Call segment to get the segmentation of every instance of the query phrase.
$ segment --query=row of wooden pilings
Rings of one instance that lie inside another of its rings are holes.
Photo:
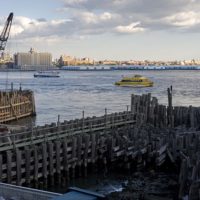
[[[74,120],[55,123],[41,127],[37,127],[29,131],[21,132],[13,132],[9,135],[0,136],[0,181],[21,185],[23,184],[28,185],[35,185],[37,188],[39,181],[46,187],[47,183],[54,184],[54,180],[59,183],[63,183],[75,176],[77,172],[86,174],[88,166],[94,166],[97,161],[101,163],[105,168],[109,160],[111,153],[114,139],[113,138],[117,131],[132,126],[135,121],[134,116],[129,110],[124,112],[111,114],[100,117],[95,117],[79,119]]]
[[[196,199],[200,199],[200,107],[194,107],[172,106],[172,87],[167,89],[168,95],[168,106],[158,104],[158,100],[155,97],[151,98],[151,94],[139,95],[132,95],[131,105],[131,109],[136,115],[137,126],[139,124],[143,126],[150,124],[159,132],[160,136],[157,136],[157,139],[162,141],[161,144],[162,144],[156,154],[157,156],[156,160],[158,165],[165,163],[165,158],[168,157],[174,164],[181,160],[180,170],[178,184],[179,182],[179,193],[177,198],[180,199],[187,195],[190,200]]]
[[[142,123],[149,123],[156,127],[163,128],[169,127],[170,128],[174,128],[180,126],[184,126],[187,128],[199,128],[200,118],[200,107],[196,107],[188,106],[190,107],[178,106],[172,106],[172,88],[168,88],[168,106],[164,105],[160,105],[157,98],[153,97],[151,97],[151,94],[145,94],[141,96],[139,95],[132,95],[131,102],[131,109],[135,114],[136,112],[137,119]]]
[[[199,117],[200,109],[192,107],[172,107],[172,88],[168,88],[168,106],[158,104],[158,100],[150,94],[140,95],[132,95],[131,100],[131,111],[126,111],[118,113],[106,114],[100,117],[91,117],[55,123],[35,128],[22,132],[15,132],[0,137],[0,180],[4,182],[20,185],[35,185],[36,188],[41,182],[45,188],[48,184],[63,183],[79,174],[87,174],[87,170],[91,168],[96,168],[96,165],[105,168],[113,163],[117,163],[126,167],[139,169],[152,162],[158,166],[164,165],[167,157],[175,166],[180,159],[181,161],[179,179],[179,193],[177,198],[181,198],[188,194],[190,199],[200,199],[199,195],[200,161],[199,163],[200,144]]]
[[[35,105],[34,94],[32,91],[28,90],[21,90],[21,88],[18,90],[13,90],[13,85],[11,89],[12,90],[1,91],[0,94],[0,123],[6,123],[10,121],[19,119],[24,117],[31,116],[35,116],[36,114]]]

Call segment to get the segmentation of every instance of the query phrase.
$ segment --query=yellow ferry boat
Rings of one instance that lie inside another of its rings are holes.
[[[147,78],[143,76],[139,75],[136,75],[132,77],[123,77],[121,81],[115,82],[115,85],[119,86],[140,87],[151,87],[153,86],[153,82]]]

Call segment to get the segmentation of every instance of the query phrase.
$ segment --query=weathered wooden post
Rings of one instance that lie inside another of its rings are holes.
[[[60,152],[61,144],[59,140],[57,140],[56,142],[55,140],[56,152],[56,172],[57,180],[56,180],[59,186],[61,183],[61,157]]]
[[[38,188],[38,173],[39,167],[38,152],[38,148],[35,144],[33,148],[35,150],[33,151],[34,155],[33,158],[34,156],[34,187],[37,188]]]
[[[53,156],[54,152],[53,151],[53,147],[54,147],[52,142],[50,140],[48,143],[48,150],[49,164],[49,173],[50,185],[53,186],[54,184],[54,163]]]
[[[194,108],[191,106],[189,106],[189,115],[190,127],[193,128],[195,127],[195,121],[194,112]]]
[[[58,131],[60,131],[60,115],[58,115],[57,124]]]
[[[13,93],[13,82],[11,82],[11,93]]]
[[[72,139],[72,177],[75,178],[75,174],[76,160],[77,145],[77,139],[78,138],[74,137]]]
[[[31,165],[30,161],[31,157],[31,152],[29,147],[26,147],[25,152],[25,165],[26,179],[26,183],[29,187],[30,183],[30,174],[31,176],[30,171],[30,166],[31,168],[30,163]]]
[[[107,127],[107,108],[105,108],[105,130]]]
[[[64,176],[67,183],[69,180],[69,173],[68,158],[68,143],[66,137],[63,141],[63,157],[64,161],[63,159],[64,171]]]
[[[82,135],[78,135],[77,138],[77,152],[78,166],[78,172],[80,178],[82,175],[81,169],[82,159]]]
[[[83,159],[84,163],[84,176],[86,177],[87,176],[87,172],[88,158],[88,154],[89,144],[90,136],[88,135],[84,135],[84,142],[85,144],[84,155]]]
[[[85,113],[83,109],[82,114],[82,131],[84,131],[84,117]]]
[[[185,159],[183,159],[181,164],[181,168],[179,176],[179,185],[180,183],[179,190],[179,198],[181,199],[183,197],[185,189],[187,179],[188,173],[187,164],[187,160]]]
[[[167,90],[168,92],[168,121],[170,128],[173,128],[173,114],[172,99],[172,86]]]
[[[8,151],[6,151],[7,166],[7,182],[10,183],[11,183],[12,177],[12,153],[9,149]]]
[[[134,114],[135,112],[135,107],[134,102],[135,104],[134,99],[134,94],[132,94],[131,97],[131,110]]]
[[[35,103],[34,94],[32,90],[31,93],[31,97],[32,111],[32,116],[36,116],[36,108]]]
[[[127,108],[126,110],[128,113],[129,109],[129,105],[126,105],[126,109]]]
[[[21,185],[21,161],[22,163],[21,158],[22,160],[21,150],[17,149],[16,150],[16,175],[17,175],[16,179],[16,183],[17,185]]]
[[[42,144],[42,169],[43,183],[44,188],[48,187],[47,186],[47,146],[45,142],[43,143]]]
[[[151,101],[151,93],[148,93],[147,98],[147,123],[151,122],[150,121],[151,115],[150,111]]]

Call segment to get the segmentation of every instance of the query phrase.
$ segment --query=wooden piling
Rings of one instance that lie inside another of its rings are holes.
[[[29,187],[30,183],[30,174],[31,176],[30,171],[31,163],[30,162],[31,156],[31,152],[29,147],[26,147],[25,152],[25,170],[26,176],[25,174],[26,178],[25,177],[26,181],[26,185],[28,185]]]
[[[43,185],[46,189],[47,185],[47,147],[46,143],[42,143],[42,173],[43,181]]]
[[[48,150],[49,164],[49,174],[48,172],[49,176],[50,184],[52,187],[54,184],[54,155],[53,144],[52,142],[48,142]]]
[[[58,139],[56,142],[55,140],[56,152],[56,174],[57,180],[56,180],[59,186],[61,183],[61,155],[60,154],[61,150],[60,152],[61,145],[60,147],[61,143]]]
[[[17,185],[21,185],[21,172],[22,158],[21,151],[18,149],[16,149],[16,166],[17,170],[16,168],[17,172],[16,170],[17,174],[16,172],[17,177],[16,180],[17,178],[16,183]]]
[[[7,182],[10,183],[11,183],[12,177],[12,152],[11,151],[7,151],[6,153],[7,159]]]

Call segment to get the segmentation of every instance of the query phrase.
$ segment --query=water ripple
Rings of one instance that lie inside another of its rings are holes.
[[[61,120],[77,118],[81,117],[83,109],[86,116],[100,115],[104,114],[106,107],[108,112],[112,112],[125,110],[127,105],[130,105],[130,98],[132,93],[137,94],[150,93],[158,98],[161,103],[167,104],[167,87],[173,84],[173,94],[174,96],[173,101],[174,105],[187,105],[200,106],[200,71],[119,71],[97,72],[79,72],[61,71],[61,78],[33,78],[33,72],[18,72],[8,73],[4,72],[0,73],[0,89],[4,89],[10,87],[11,82],[13,82],[15,88],[19,88],[20,83],[24,89],[30,89],[35,92],[36,108],[37,114],[36,123],[40,125],[52,122],[57,120],[57,115],[61,115]],[[122,78],[122,76],[131,75],[140,74],[150,78],[154,83],[154,87],[150,88],[138,88],[118,87],[113,84]]]

